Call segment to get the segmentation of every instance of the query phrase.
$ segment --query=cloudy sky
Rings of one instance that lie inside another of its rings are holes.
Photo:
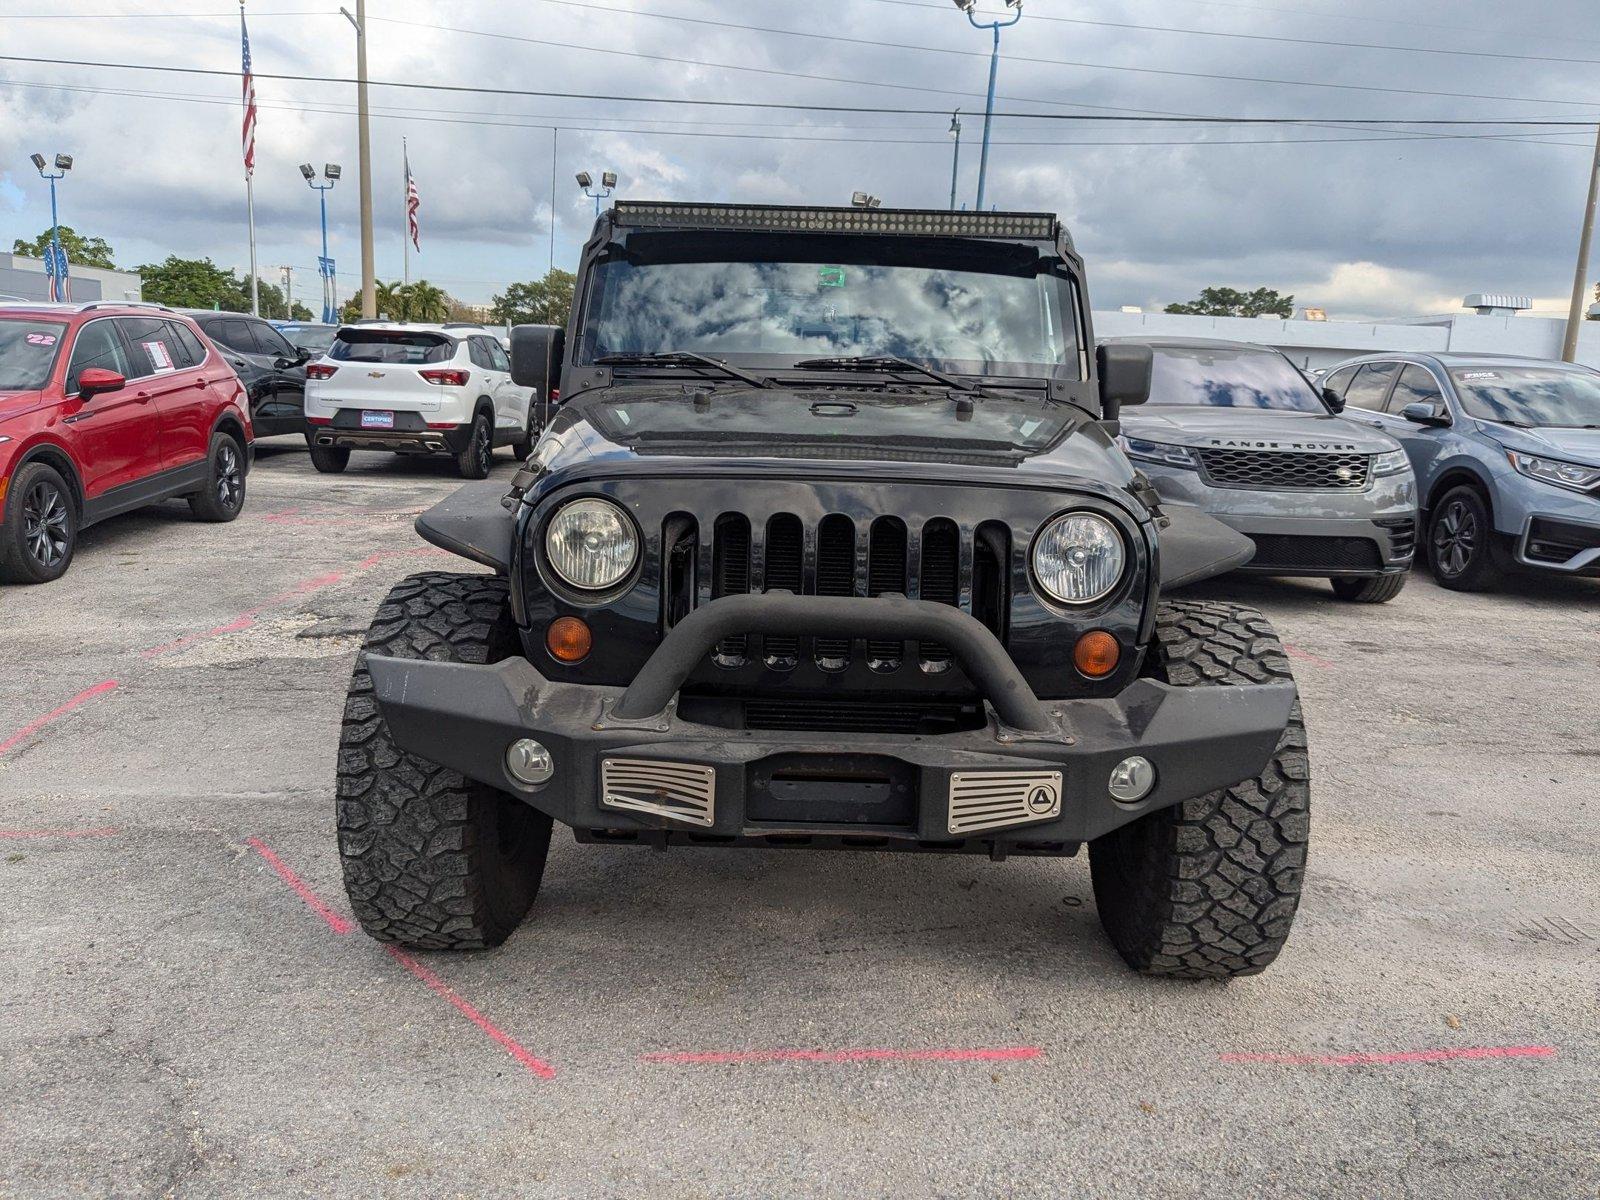
[[[1158,306],[1212,285],[1277,287],[1343,318],[1453,310],[1473,290],[1528,293],[1540,310],[1564,313],[1593,140],[1584,131],[1507,125],[1422,126],[1420,120],[1585,122],[1600,116],[1600,6],[1575,0],[1028,0],[1021,23],[1003,35],[997,109],[1015,115],[1293,118],[1307,123],[1222,125],[997,117],[985,206],[1059,211],[1089,262],[1095,307]],[[544,96],[374,86],[372,93],[378,276],[400,276],[403,221],[402,136],[423,196],[423,253],[412,270],[477,303],[509,282],[540,276],[550,262],[554,144],[554,263],[571,267],[594,214],[573,173],[618,170],[623,197],[839,204],[863,188],[892,205],[943,207],[950,197],[949,110],[963,108],[960,200],[973,202],[989,40],[945,0],[368,0],[372,80],[557,94]],[[0,60],[0,238],[31,237],[48,224],[48,192],[27,161],[30,151],[74,153],[78,162],[62,191],[63,222],[112,242],[122,266],[180,253],[243,268],[247,260],[237,77],[45,64],[52,58],[238,72],[238,5],[211,0],[3,0]],[[300,297],[316,290],[317,209],[295,165],[337,160],[347,171],[331,198],[332,241],[343,292],[360,284],[353,86],[262,77],[256,194],[261,273],[293,264]],[[259,75],[352,76],[355,38],[334,0],[249,0],[252,43]],[[741,107],[573,98],[573,94],[765,103],[809,108]]]

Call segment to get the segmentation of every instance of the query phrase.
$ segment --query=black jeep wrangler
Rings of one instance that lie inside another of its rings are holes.
[[[1053,215],[622,203],[601,217],[583,255],[569,328],[521,327],[512,339],[515,380],[562,400],[513,485],[470,485],[417,520],[421,536],[492,571],[417,574],[396,587],[377,614],[350,685],[338,765],[338,832],[347,890],[362,927],[376,939],[438,949],[498,945],[525,917],[538,889],[555,819],[586,843],[1070,855],[1087,842],[1099,916],[1116,949],[1139,971],[1219,978],[1262,971],[1283,947],[1301,890],[1309,822],[1306,740],[1288,660],[1262,615],[1239,605],[1163,599],[1163,589],[1225,571],[1250,557],[1251,543],[1191,508],[1163,507],[1115,444],[1119,406],[1147,398],[1149,349],[1094,343],[1081,260]]]

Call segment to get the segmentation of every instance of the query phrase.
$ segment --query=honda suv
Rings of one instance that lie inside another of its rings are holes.
[[[242,509],[254,435],[242,385],[190,321],[168,309],[103,303],[82,305],[0,304],[0,580],[37,584],[59,578],[71,564],[80,530],[95,522],[173,497],[186,497],[195,516],[206,521],[232,521]]]
[[[352,449],[378,450],[404,454],[451,454],[465,479],[487,478],[495,446],[512,445],[519,458],[527,457],[542,425],[534,393],[513,383],[509,358],[497,339],[485,333],[416,325],[366,324],[341,328],[325,356],[309,366],[305,411],[313,465],[324,474],[344,471]]]

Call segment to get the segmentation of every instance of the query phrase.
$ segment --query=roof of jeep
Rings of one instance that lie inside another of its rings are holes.
[[[618,201],[604,214],[613,226],[656,230],[713,231],[746,230],[754,232],[860,234],[867,235],[957,237],[1045,241],[1070,240],[1057,215],[1043,212],[953,211],[946,209],[897,209],[849,206],[758,205],[645,201]]]

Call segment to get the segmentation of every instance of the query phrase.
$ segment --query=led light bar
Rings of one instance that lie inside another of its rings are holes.
[[[1009,238],[1056,241],[1060,228],[1052,214],[1035,213],[811,207],[711,205],[626,201],[615,204],[613,222],[622,227],[752,230],[897,235]]]

